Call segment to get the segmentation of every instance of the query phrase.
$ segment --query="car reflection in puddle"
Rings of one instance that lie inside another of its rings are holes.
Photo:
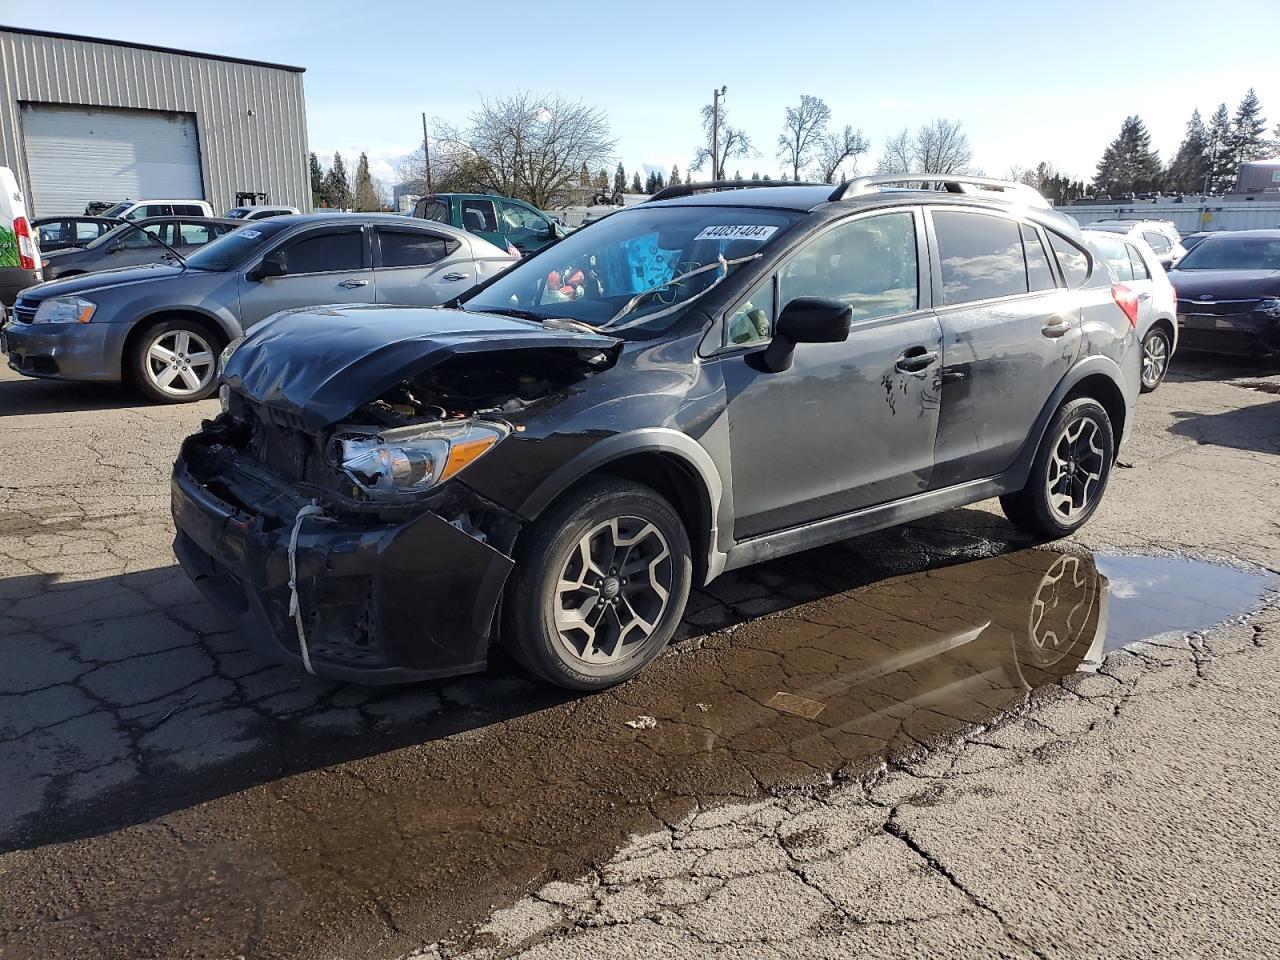
[[[629,835],[662,827],[697,808],[791,788],[812,788],[971,729],[1023,704],[1031,692],[1098,661],[1111,644],[1206,627],[1253,607],[1276,578],[1196,562],[1022,551],[901,576],[812,602],[707,637],[694,649],[675,649],[637,679],[608,693],[582,698],[462,734],[295,776],[247,793],[228,823],[210,830],[219,802],[174,813],[169,819],[181,835],[206,838],[182,843],[183,878],[160,895],[150,874],[145,906],[129,892],[128,878],[113,890],[114,906],[94,913],[99,935],[173,944],[214,935],[224,952],[382,954],[405,944],[400,931],[428,941],[551,878],[573,876],[589,863],[606,860]],[[53,926],[25,931],[24,945],[52,955],[66,945]],[[229,860],[213,835],[235,835],[237,855]],[[187,922],[217,901],[215,926]],[[163,852],[155,850],[156,872],[165,873]]]

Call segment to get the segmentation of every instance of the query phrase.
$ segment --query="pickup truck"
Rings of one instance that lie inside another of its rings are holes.
[[[439,193],[421,197],[414,206],[413,216],[449,224],[477,235],[501,248],[512,249],[522,255],[535,252],[565,234],[565,228],[531,205],[516,199],[484,194]]]

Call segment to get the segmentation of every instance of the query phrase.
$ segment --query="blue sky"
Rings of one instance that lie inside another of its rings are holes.
[[[421,141],[420,113],[462,123],[479,100],[523,89],[564,93],[605,108],[625,167],[686,165],[701,137],[699,111],[716,85],[727,84],[730,122],[748,129],[760,154],[728,165],[777,174],[776,144],[785,107],[806,93],[825,98],[836,122],[862,128],[873,144],[861,170],[872,168],[884,140],[899,129],[943,116],[962,122],[974,149],[974,162],[992,176],[1045,159],[1074,176],[1089,180],[1100,153],[1128,113],[1142,115],[1164,160],[1176,149],[1193,106],[1206,116],[1224,99],[1232,109],[1249,85],[1256,88],[1271,126],[1280,121],[1279,9],[1273,1],[1234,0],[1220,7],[1174,0],[1148,5],[1083,2],[1046,4],[975,2],[795,4],[746,0],[714,6],[698,2],[549,4],[489,0],[470,4],[376,2],[252,3],[230,0],[196,6],[172,2],[0,2],[0,23],[172,46],[305,66],[310,145],[322,157],[368,151],[376,173],[389,180],[396,160]]]

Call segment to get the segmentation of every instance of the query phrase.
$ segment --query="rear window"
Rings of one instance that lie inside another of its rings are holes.
[[[1028,293],[1028,283],[1020,229],[1017,222],[1000,217],[953,211],[933,211],[933,217],[942,275],[942,302],[947,305]]]
[[[1047,231],[1051,246],[1068,287],[1073,289],[1082,286],[1089,278],[1091,271],[1089,255],[1080,247],[1073,242],[1052,231]]]
[[[1093,238],[1093,242],[1101,254],[1116,281],[1126,281],[1134,279],[1132,263],[1130,257],[1130,245],[1118,238],[1107,236],[1098,236]]]
[[[1034,292],[1055,289],[1056,282],[1047,253],[1038,232],[1028,224],[1022,224],[1022,233],[1026,263],[1028,286],[1030,291]]]

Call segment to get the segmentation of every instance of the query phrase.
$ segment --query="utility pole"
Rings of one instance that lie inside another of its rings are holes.
[[[718,181],[720,178],[718,144],[719,100],[724,97],[727,87],[723,85],[718,89],[713,89],[712,143],[712,181]]]
[[[433,191],[429,159],[429,142],[427,124],[425,113],[424,111],[422,115],[424,147],[424,162],[426,193],[430,195]]]

